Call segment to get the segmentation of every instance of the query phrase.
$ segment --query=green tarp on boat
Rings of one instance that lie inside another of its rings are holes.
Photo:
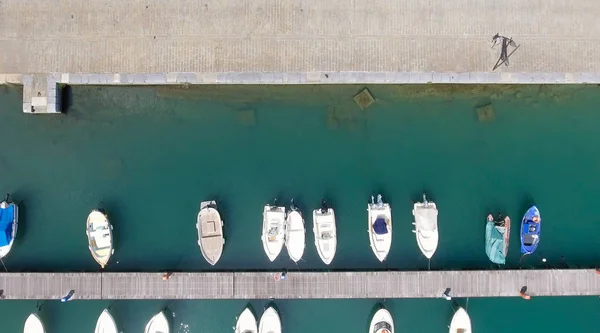
[[[508,246],[508,244],[505,244],[505,240],[504,235],[506,231],[506,226],[498,226],[492,221],[488,221],[486,224],[486,239],[485,250],[487,255],[492,262],[498,264],[505,264],[506,257]]]

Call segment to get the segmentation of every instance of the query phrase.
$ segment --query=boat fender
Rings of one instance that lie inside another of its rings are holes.
[[[523,299],[528,300],[530,300],[530,295],[527,294],[527,286],[523,286],[520,291],[520,295]]]
[[[595,272],[597,272],[595,273],[600,275],[600,269],[598,268],[596,268]]]

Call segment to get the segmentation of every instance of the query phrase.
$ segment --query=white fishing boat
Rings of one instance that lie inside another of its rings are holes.
[[[14,203],[9,201],[11,195],[7,194],[5,200],[0,203],[0,259],[1,259],[8,255],[12,247],[17,234],[18,224],[18,206]]]
[[[367,207],[368,213],[368,230],[371,248],[378,259],[382,262],[385,260],[390,251],[392,239],[392,223],[391,208],[389,204],[383,202],[381,193],[377,197],[377,203],[375,203],[372,195],[371,199],[371,203],[369,203]]]
[[[290,206],[290,210],[287,214],[285,228],[285,244],[290,258],[295,262],[301,261],[305,248],[305,224],[301,213],[295,205],[293,199]]]
[[[266,205],[263,212],[263,221],[262,240],[264,249],[270,261],[274,261],[280,253],[283,247],[285,240],[285,232],[284,228],[285,220],[285,207]]]
[[[163,310],[161,312],[152,317],[146,326],[144,333],[170,333],[170,327],[169,322]]]
[[[44,327],[40,318],[37,314],[33,313],[29,315],[29,316],[26,320],[24,327],[24,333],[45,333],[45,331]]]
[[[197,219],[198,244],[200,247],[202,255],[209,264],[214,265],[218,262],[222,254],[225,241],[223,235],[223,222],[219,212],[215,201],[205,201],[200,203],[200,210]]]
[[[315,244],[318,253],[323,262],[327,265],[330,264],[335,256],[337,244],[336,223],[334,209],[327,207],[325,200],[322,200],[322,207],[313,211],[313,231],[315,239]]]
[[[237,320],[235,328],[235,333],[257,333],[258,331],[256,319],[250,308],[246,308],[240,315]]]
[[[109,221],[107,215],[96,209],[89,214],[86,223],[86,232],[88,240],[90,252],[97,263],[103,268],[106,266],[112,254],[114,253],[113,244],[112,226]]]
[[[265,311],[261,317],[259,325],[259,333],[282,333],[282,328],[280,318],[277,312],[272,306],[265,310]]]
[[[438,211],[435,203],[427,200],[426,195],[423,193],[423,201],[414,204],[414,208],[412,212],[416,221],[412,224],[416,227],[413,231],[416,235],[418,245],[422,253],[429,259],[433,256],[437,248],[439,239],[438,228]]]
[[[116,323],[114,319],[108,310],[109,309],[105,309],[100,315],[97,322],[94,333],[118,333],[118,331]]]
[[[391,315],[388,310],[382,308],[377,311],[374,315],[371,321],[369,328],[369,333],[394,333],[394,324],[393,319]]]
[[[464,308],[460,307],[455,313],[452,319],[449,329],[449,333],[472,333],[470,317]]]

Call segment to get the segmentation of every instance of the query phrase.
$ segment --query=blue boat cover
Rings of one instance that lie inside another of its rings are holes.
[[[378,217],[374,223],[373,225],[373,229],[376,234],[381,235],[386,234],[388,233],[387,224],[385,220],[385,218]]]
[[[8,245],[12,240],[12,235],[14,223],[15,207],[12,203],[6,208],[0,209],[0,246],[4,246]]]

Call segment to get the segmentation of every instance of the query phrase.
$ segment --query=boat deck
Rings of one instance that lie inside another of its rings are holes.
[[[518,297],[522,288],[527,286],[527,294],[531,296],[567,296],[600,295],[600,273],[592,269],[546,270],[452,271],[378,272],[289,272],[285,280],[276,281],[274,272],[173,273],[168,280],[163,280],[163,273],[0,273],[0,289],[3,299],[60,299],[71,290],[75,291],[73,299],[285,299],[416,298],[438,298],[449,287],[451,297]]]

